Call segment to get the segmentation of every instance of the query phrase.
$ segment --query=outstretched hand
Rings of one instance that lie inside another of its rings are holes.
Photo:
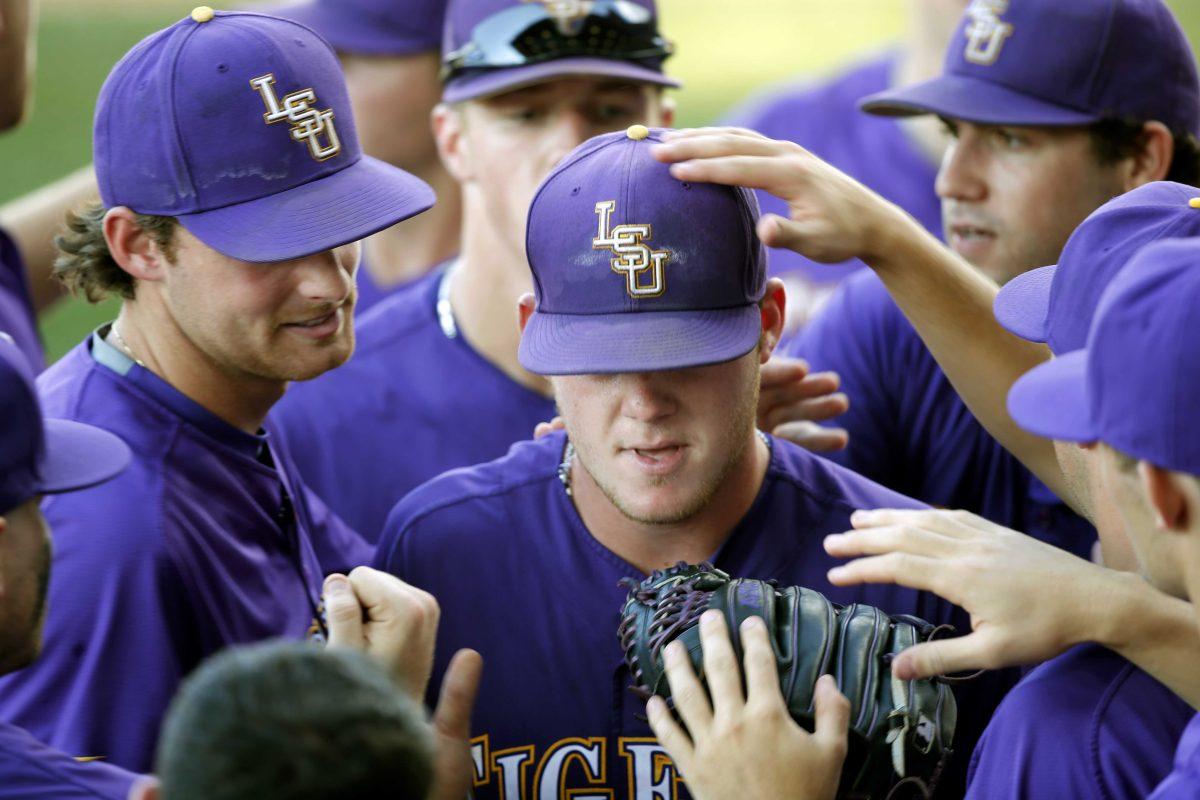
[[[1088,613],[1097,608],[1118,574],[1021,533],[1005,528],[968,512],[932,510],[876,510],[855,512],[851,519],[855,530],[826,537],[824,545],[829,555],[855,559],[830,570],[828,577],[832,584],[844,586],[866,583],[891,583],[934,593],[965,609],[971,616],[972,633],[959,637],[931,641],[908,648],[893,661],[893,674],[899,679],[910,680],[969,670],[988,669],[1036,663],[1058,655],[1075,644],[1093,638]]]
[[[831,264],[857,257],[869,262],[887,248],[880,234],[908,217],[897,207],[793,142],[773,140],[748,129],[718,127],[672,131],[664,134],[664,142],[653,147],[654,158],[671,165],[671,172],[678,180],[724,184],[764,190],[784,200],[789,206],[789,219],[770,214],[762,216],[758,226],[758,235],[767,246],[793,250],[814,261]]]

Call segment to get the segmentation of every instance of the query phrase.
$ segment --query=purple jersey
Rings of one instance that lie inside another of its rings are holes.
[[[834,370],[840,374],[842,390],[850,397],[850,410],[832,423],[849,431],[849,448],[828,457],[885,486],[935,506],[968,510],[1006,527],[1015,528],[1087,559],[1096,536],[1094,528],[1064,505],[978,423],[879,279],[869,271],[847,278],[823,311],[788,347],[789,354],[806,358],[814,370]]]
[[[1142,800],[1171,770],[1171,755],[1177,740],[1194,713],[1189,705],[1156,680],[1111,650],[1089,643],[1073,649],[1033,670],[1008,694],[996,712],[972,756],[967,799],[972,800],[1034,800],[1038,798],[1096,798]]]
[[[1149,797],[1149,800],[1194,800],[1200,796],[1200,715],[1196,715],[1188,724],[1178,744],[1173,770]]]
[[[35,373],[43,371],[45,365],[44,357],[23,262],[15,242],[0,228],[0,332],[10,335],[27,359]]]
[[[125,800],[137,775],[102,762],[80,762],[39,742],[24,730],[0,722],[0,800]]]
[[[376,554],[376,565],[434,594],[442,606],[431,698],[451,655],[462,646],[479,650],[487,665],[473,720],[476,797],[512,800],[580,795],[652,800],[680,795],[678,777],[644,721],[644,704],[627,690],[631,681],[615,631],[627,590],[617,584],[625,576],[640,580],[646,576],[591,536],[558,477],[566,435],[557,433],[532,442],[521,442],[499,461],[444,474],[406,497],[391,514]],[[823,535],[849,529],[849,513],[858,508],[919,506],[913,502],[786,442],[771,440],[772,456],[765,480],[755,503],[711,560],[732,575],[776,580],[818,589],[837,602],[862,602],[967,629],[966,615],[938,597],[895,586],[833,587],[825,574],[837,562],[822,550]],[[973,744],[1010,675],[994,672],[981,684],[956,691],[960,704],[958,743]]]
[[[385,288],[375,281],[367,266],[367,256],[364,248],[363,256],[358,270],[356,274],[357,298],[355,308],[355,316],[360,316],[373,307],[382,300],[404,287],[404,283]]]
[[[732,124],[754,129],[772,138],[794,141],[902,207],[935,235],[941,237],[941,208],[934,189],[937,165],[919,151],[896,119],[871,115],[858,110],[859,99],[890,87],[896,60],[893,52],[861,63],[825,83],[792,85],[755,98],[729,115]],[[770,252],[770,274],[799,280],[804,288],[827,298],[828,287],[864,266],[858,259],[834,265],[817,264],[790,250],[777,249]],[[757,194],[763,212],[788,216],[785,202],[761,190]]]
[[[303,487],[277,437],[251,435],[230,426],[103,341],[97,333],[40,376],[39,385],[45,415],[85,422],[118,434],[133,450],[133,463],[120,477],[93,489],[48,497],[42,507],[54,534],[55,554],[49,589],[43,653],[32,666],[0,680],[0,717],[19,725],[56,748],[80,756],[98,756],[130,770],[149,770],[161,719],[181,679],[204,658],[226,646],[278,636],[302,638],[320,630],[321,587],[324,574],[369,561],[368,547]]]
[[[531,437],[536,424],[554,417],[554,401],[518,384],[478,353],[459,333],[445,302],[438,311],[444,272],[425,277],[381,303],[360,321],[355,354],[345,365],[313,381],[294,385],[272,413],[273,421],[288,443],[302,477],[344,520],[370,541],[376,540],[393,505],[412,489],[449,469],[485,462],[503,455],[514,442]]]

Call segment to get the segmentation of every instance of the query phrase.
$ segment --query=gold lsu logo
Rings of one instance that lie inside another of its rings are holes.
[[[1013,32],[1013,26],[1000,20],[1000,16],[1008,10],[1010,0],[973,0],[965,12],[970,21],[964,30],[968,41],[964,56],[968,62],[988,66],[995,63],[1007,39]]]
[[[612,271],[626,276],[628,294],[635,299],[645,299],[661,296],[665,291],[665,267],[670,255],[668,250],[653,250],[644,242],[652,236],[651,224],[625,224],[611,227],[611,216],[616,206],[615,201],[602,201],[595,204],[595,212],[598,216],[598,231],[592,243],[593,250],[610,250],[615,256],[610,263]]]
[[[540,2],[545,6],[548,13],[553,17],[560,32],[567,36],[574,36],[579,34],[583,22],[593,9],[594,0],[521,0],[525,2]]]
[[[291,123],[290,134],[294,141],[307,143],[311,156],[318,161],[324,161],[340,153],[341,145],[334,123],[334,113],[332,109],[318,110],[312,106],[317,102],[314,90],[309,88],[287,94],[281,99],[277,97],[274,89],[275,77],[270,73],[250,80],[251,87],[258,91],[267,109],[263,117],[267,125],[287,120]]]

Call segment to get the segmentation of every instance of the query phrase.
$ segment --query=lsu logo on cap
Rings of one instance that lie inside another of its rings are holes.
[[[291,123],[290,133],[294,141],[307,143],[311,156],[318,161],[324,161],[337,155],[342,149],[333,120],[334,114],[332,108],[320,111],[311,106],[317,102],[315,92],[310,88],[290,93],[279,99],[274,90],[275,77],[270,73],[250,80],[250,84],[261,96],[268,112],[262,116],[268,125],[286,120]]]
[[[964,55],[967,61],[980,65],[989,66],[995,63],[1007,39],[1013,32],[1013,25],[1003,22],[1000,18],[1008,9],[1010,0],[973,0],[965,13],[971,21],[964,30],[968,40]]]
[[[593,250],[610,250],[616,257],[610,260],[612,271],[626,276],[628,294],[635,299],[645,299],[661,296],[665,291],[665,265],[670,255],[668,250],[653,250],[644,242],[651,237],[651,224],[625,224],[611,227],[611,216],[616,207],[615,201],[596,202],[595,211],[598,216],[598,232],[592,243]]]
[[[583,20],[591,13],[595,0],[523,0],[523,2],[541,2],[546,8],[548,13],[555,19],[557,27],[564,36],[576,36],[581,32]]]

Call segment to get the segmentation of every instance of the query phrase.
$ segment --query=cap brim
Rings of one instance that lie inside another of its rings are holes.
[[[38,493],[53,494],[83,489],[105,482],[122,472],[130,462],[131,450],[118,436],[93,426],[68,420],[48,419],[44,421],[45,431],[45,454],[39,466],[39,478]]]
[[[740,357],[754,348],[761,334],[761,317],[757,304],[728,309],[689,311],[635,312],[596,315],[551,314],[536,311],[528,321],[520,342],[519,361],[531,373],[547,375],[604,374],[673,370],[724,362]]]
[[[273,195],[208,211],[178,216],[180,223],[204,243],[223,254],[248,262],[276,262],[304,257],[360,240],[430,208],[436,200],[434,192],[424,181],[374,158],[364,155],[358,162],[340,171]]]
[[[1087,380],[1087,350],[1070,353],[1038,366],[1024,375],[1014,383],[1007,397],[1007,404],[1010,415],[1019,426],[1029,432],[1048,439],[1084,443],[1098,440],[1091,417]]]
[[[860,108],[869,113],[885,116],[909,116],[932,114],[979,124],[1007,125],[1054,126],[1085,125],[1100,120],[1097,114],[1064,107],[1014,90],[999,84],[972,77],[949,74],[900,89],[887,91],[868,96],[860,102]]]
[[[499,68],[466,75],[453,79],[446,84],[443,91],[443,102],[456,103],[493,95],[556,79],[568,77],[608,77],[672,88],[680,88],[682,83],[656,70],[629,62],[602,58],[566,58],[527,66]]]
[[[386,23],[331,3],[306,2],[276,6],[258,7],[259,11],[305,25],[327,40],[336,51],[369,55],[401,56],[441,50],[441,27],[424,37],[415,33],[399,32]]]
[[[1032,270],[1016,277],[1003,286],[994,301],[994,315],[999,324],[1013,334],[1029,341],[1043,343],[1048,340],[1050,290],[1057,267],[1053,265]]]

